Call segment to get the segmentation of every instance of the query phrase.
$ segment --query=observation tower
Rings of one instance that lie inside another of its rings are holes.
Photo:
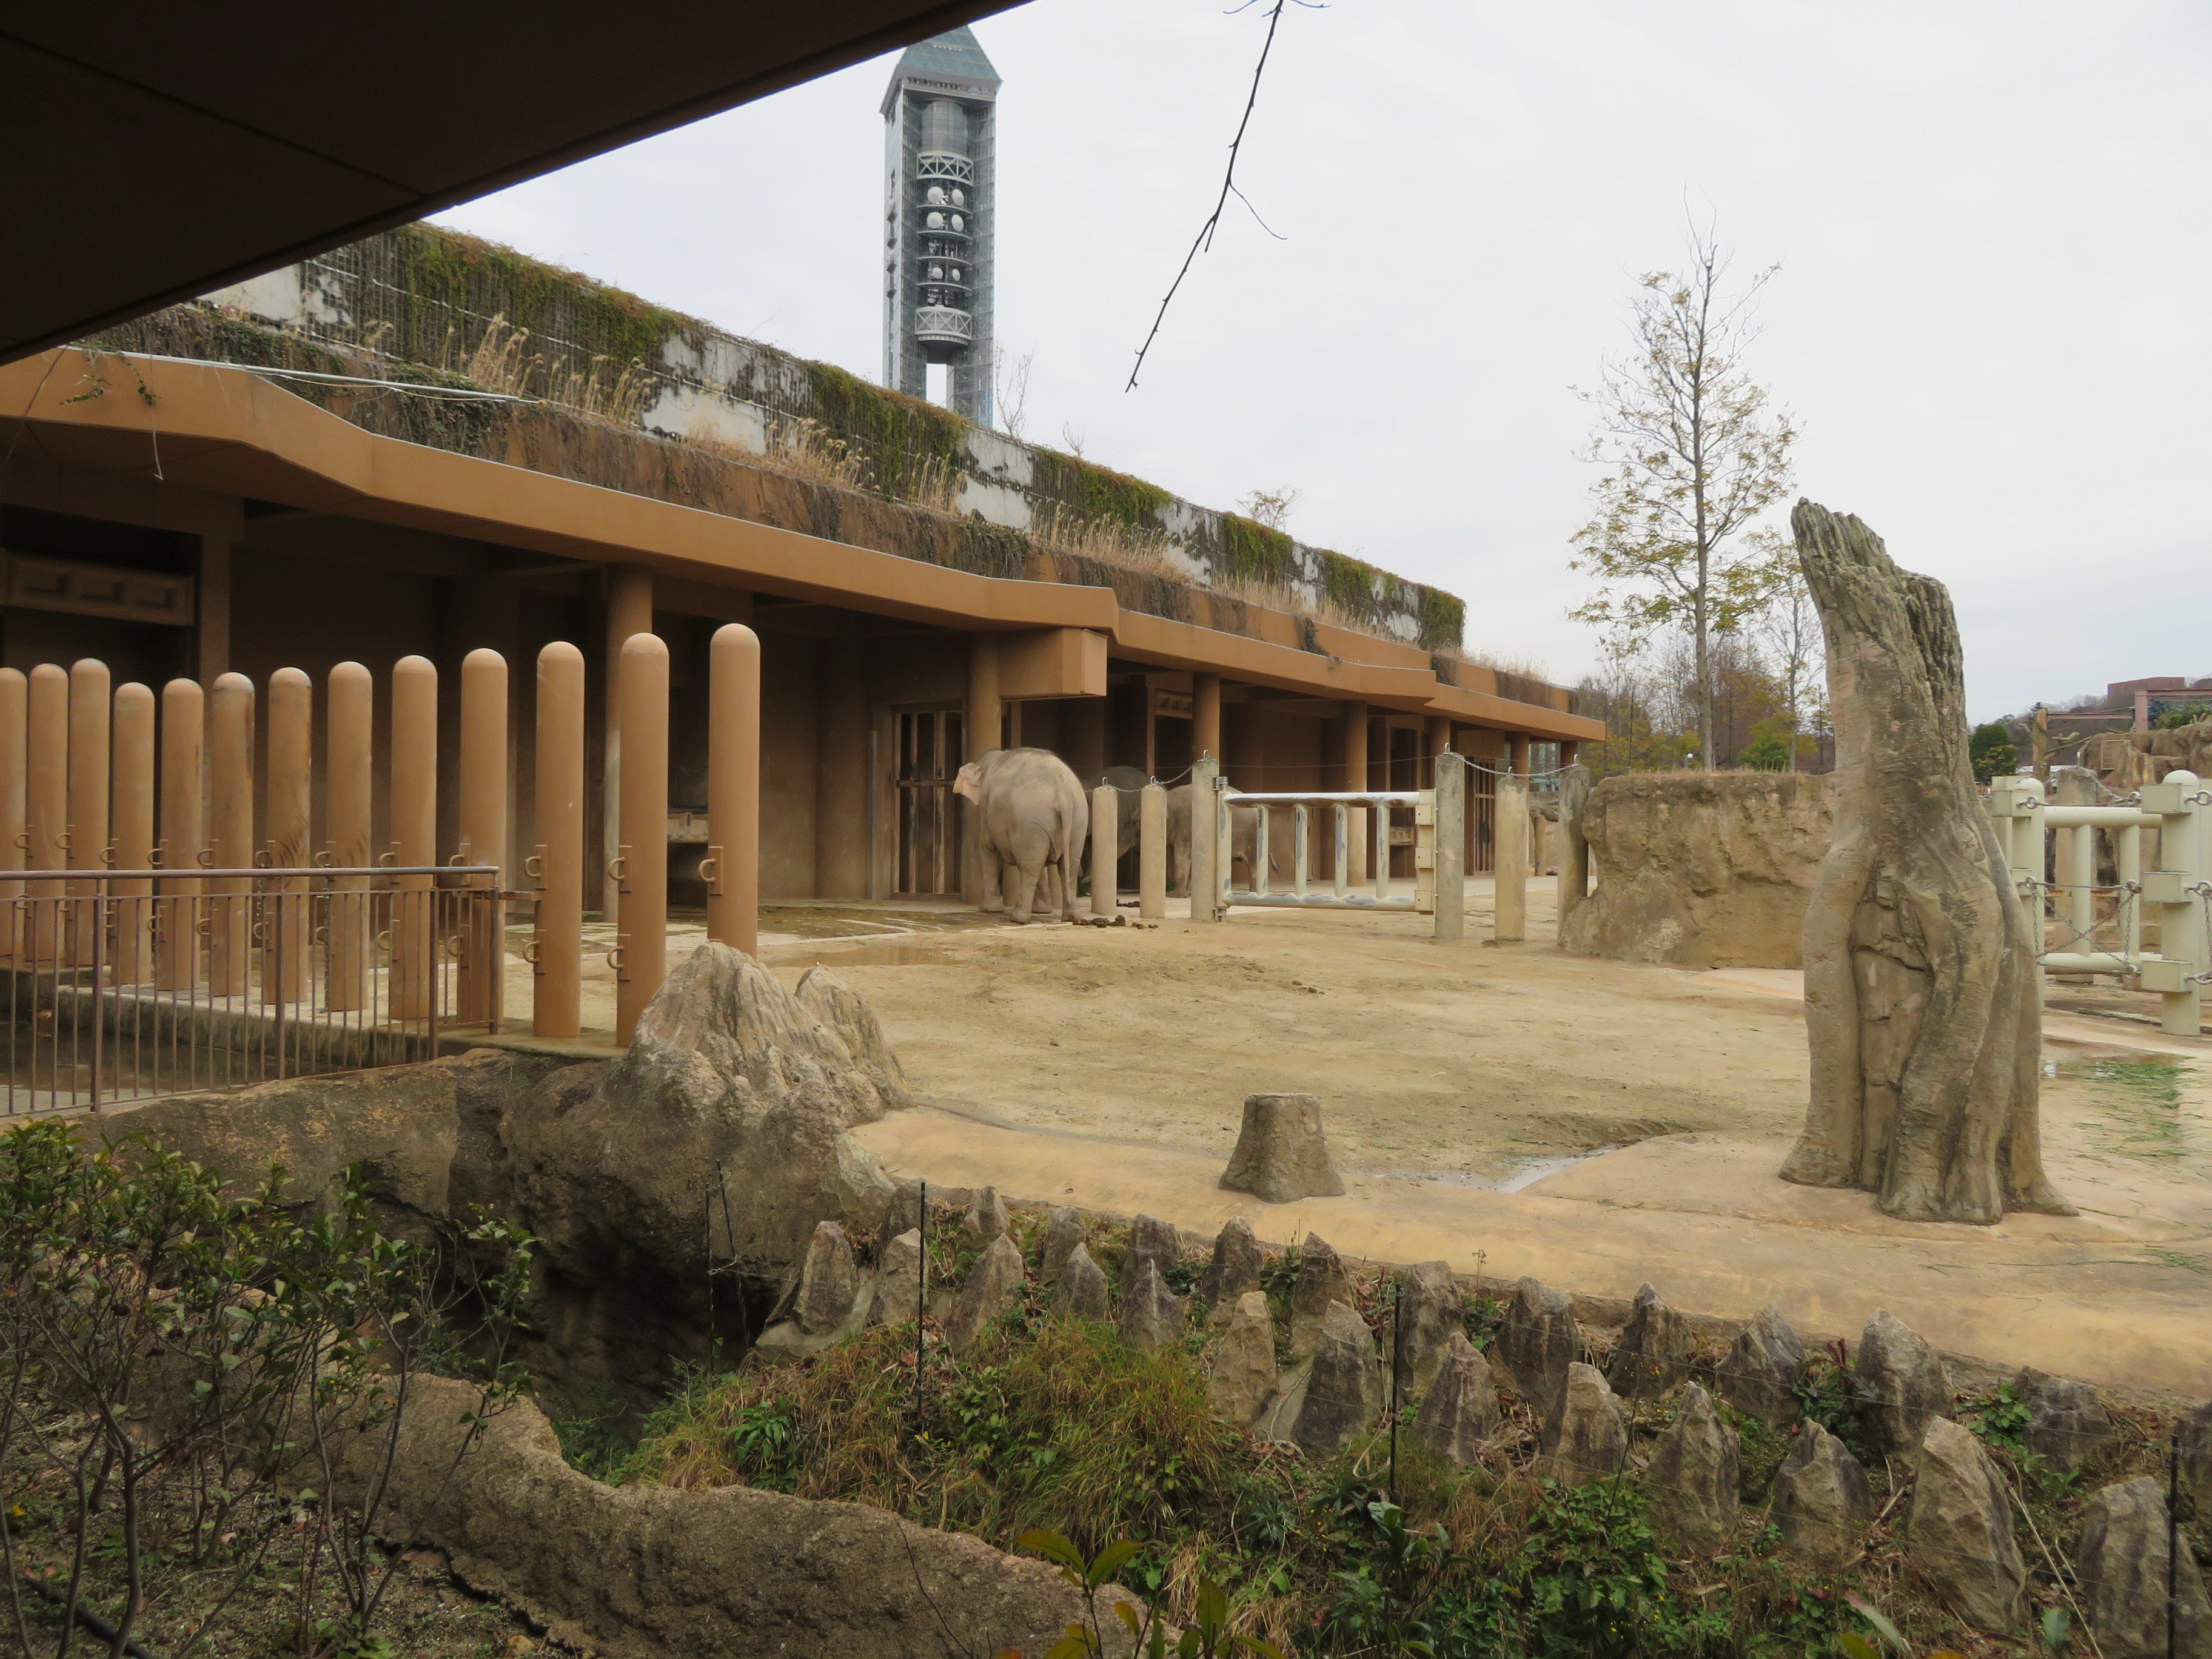
[[[927,396],[927,363],[948,364],[946,402],[953,410],[981,425],[992,424],[995,98],[1001,81],[969,28],[965,26],[908,47],[894,70],[882,107],[886,125],[886,193],[884,254],[884,382],[917,398]]]

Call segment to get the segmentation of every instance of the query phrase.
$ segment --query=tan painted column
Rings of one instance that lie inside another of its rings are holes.
[[[1365,792],[1368,787],[1368,705],[1364,702],[1346,702],[1342,707],[1343,781],[1340,787],[1346,792]],[[1349,884],[1356,888],[1366,882],[1368,872],[1369,815],[1365,808],[1352,808],[1348,814],[1348,848],[1343,850]]]
[[[1493,938],[1497,943],[1518,942],[1525,938],[1529,829],[1528,793],[1525,781],[1517,773],[1497,780],[1494,832],[1495,904]]]
[[[194,658],[196,678],[202,685],[210,687],[229,670],[231,630],[233,544],[212,535],[203,537],[196,586],[197,624]]]
[[[161,837],[160,865],[164,869],[190,871],[198,868],[205,843],[204,823],[205,697],[198,682],[180,677],[166,684],[161,697]],[[201,953],[197,897],[202,888],[198,879],[186,876],[162,879],[156,983],[163,990],[189,990],[199,984]]]
[[[605,773],[602,804],[603,847],[611,868],[621,842],[621,784],[620,673],[624,644],[634,636],[653,632],[653,575],[649,567],[615,563],[607,568],[606,684],[603,699]],[[611,920],[618,910],[617,884],[610,877],[603,885],[602,914]]]
[[[1146,784],[1139,795],[1139,918],[1150,921],[1164,920],[1166,909],[1167,842],[1166,788],[1157,781]]]
[[[1468,794],[1468,769],[1448,749],[1435,769],[1433,842],[1433,937],[1440,943],[1455,943],[1463,939],[1465,884],[1465,805]]]
[[[1562,741],[1560,744],[1560,764],[1563,769],[1577,763],[1581,744],[1577,741]]]
[[[268,864],[272,867],[299,868],[308,862],[311,825],[313,688],[306,673],[288,666],[271,674],[268,688],[266,780],[264,839]],[[284,878],[270,881],[264,902],[262,983],[264,1001],[285,1005],[302,1000],[308,986],[308,886],[305,878]]]
[[[22,870],[27,855],[27,680],[19,670],[0,667],[0,872]],[[13,957],[21,947],[21,898],[25,884],[0,878],[0,952]]]
[[[1091,906],[1093,915],[1110,919],[1116,912],[1118,898],[1118,790],[1110,784],[1100,784],[1091,792],[1090,802],[1090,863]]]
[[[252,763],[256,696],[252,683],[243,675],[226,672],[214,682],[210,700],[207,740],[210,856],[213,868],[250,868],[254,861]],[[247,884],[239,878],[221,878],[216,885],[231,896],[210,899],[207,912],[210,920],[208,983],[211,996],[230,997],[245,994],[248,985],[252,900],[240,896]]]
[[[530,865],[536,887],[537,908],[533,955],[532,1033],[540,1037],[573,1037],[580,1033],[581,931],[584,906],[585,661],[574,645],[557,641],[546,645],[538,654],[533,819],[538,841]]]
[[[113,772],[112,820],[114,867],[122,870],[151,869],[155,853],[155,699],[150,688],[133,681],[116,689],[113,705]],[[113,982],[118,986],[138,986],[152,978],[152,882],[150,878],[119,879],[112,884],[116,949]]]
[[[1425,716],[1423,754],[1428,763],[1419,769],[1424,775],[1418,781],[1419,787],[1433,787],[1437,775],[1436,758],[1450,749],[1451,723],[1448,716]]]
[[[438,674],[434,664],[420,655],[410,655],[395,665],[392,676],[391,761],[388,811],[392,864],[402,867],[434,865],[436,860]],[[434,1014],[438,990],[435,968],[434,878],[427,874],[397,877],[392,897],[389,1013],[398,1020],[428,1019]]]
[[[334,866],[359,869],[373,866],[373,783],[374,680],[368,668],[349,660],[335,665],[326,681],[325,825],[328,860]],[[333,1012],[355,1012],[370,1007],[371,963],[375,929],[370,877],[352,875],[331,878],[325,995],[326,1007]]]
[[[1516,776],[1525,779],[1529,775],[1530,738],[1526,733],[1515,732],[1508,734],[1509,753],[1510,769]]]
[[[507,660],[498,651],[482,647],[470,651],[462,663],[459,733],[459,795],[458,862],[498,866],[497,874],[467,878],[468,886],[495,896],[467,900],[457,1005],[457,1016],[463,1024],[479,1024],[496,1033],[503,1020],[506,951],[503,905],[495,894],[504,887],[508,836],[509,768],[508,676]]]
[[[35,665],[27,681],[27,870],[57,871],[68,868],[70,679],[66,671],[52,663]],[[58,966],[59,925],[65,894],[60,882],[28,883],[29,947],[35,963]]]
[[[622,647],[620,714],[624,750],[623,821],[631,826],[630,839],[623,843],[610,867],[618,884],[617,976],[617,1043],[626,1047],[633,1037],[638,1018],[665,979],[666,955],[668,714],[669,657],[665,643],[648,632],[635,635]]]
[[[110,670],[96,659],[82,659],[70,668],[68,868],[94,872],[111,867],[109,818],[112,768],[111,735],[112,696]],[[88,879],[70,881],[67,890],[81,902],[72,906],[71,960],[82,967],[93,962],[94,929],[104,925],[104,915],[89,902],[101,891],[101,883]]]
[[[760,844],[760,721],[761,644],[752,629],[732,623],[716,629],[711,647],[708,747],[708,936],[749,955],[757,957]]]
[[[867,660],[862,647],[851,641],[823,647],[817,681],[815,812],[815,894],[823,898],[860,899],[868,896],[873,849],[866,833],[870,763],[868,736]]]
[[[999,657],[997,636],[985,632],[970,635],[968,687],[964,717],[965,738],[963,761],[971,761],[1000,746],[1002,706],[999,693]],[[968,902],[988,910],[999,904],[999,872],[982,859],[980,821],[973,803],[962,802],[963,886]]]
[[[1200,672],[1193,674],[1193,701],[1194,713],[1192,742],[1194,760],[1210,754],[1218,760],[1221,755],[1221,677],[1216,673]]]

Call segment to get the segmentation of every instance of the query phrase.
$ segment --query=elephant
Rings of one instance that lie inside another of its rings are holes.
[[[1168,848],[1168,878],[1170,891],[1182,896],[1189,892],[1192,832],[1192,785],[1183,784],[1167,793]],[[1254,884],[1254,871],[1258,867],[1260,812],[1256,807],[1230,807],[1231,873],[1240,861],[1244,866],[1247,888]],[[1274,871],[1271,846],[1268,849],[1268,872]]]
[[[1055,754],[1035,748],[989,750],[959,769],[953,793],[976,804],[981,873],[981,909],[995,914],[1003,908],[1017,924],[1025,924],[1038,900],[1045,915],[1058,911],[1069,921],[1076,921],[1077,866],[1089,831],[1089,807],[1077,775]]]

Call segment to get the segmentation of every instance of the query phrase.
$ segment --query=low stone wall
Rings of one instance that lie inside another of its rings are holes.
[[[1595,890],[1561,916],[1560,947],[1571,954],[1697,968],[1747,966],[1795,969],[1802,965],[1801,935],[1807,901],[1832,836],[1835,792],[1832,777],[1826,775],[1680,772],[1615,775],[1596,785],[1581,814],[1578,830],[1589,844]]]

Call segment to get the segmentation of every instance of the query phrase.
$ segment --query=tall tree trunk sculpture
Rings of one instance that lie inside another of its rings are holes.
[[[1793,1182],[1871,1190],[1884,1213],[1914,1220],[1996,1224],[2009,1211],[2075,1213],[2045,1176],[2039,1148],[2040,999],[2033,923],[2013,883],[1969,768],[1960,646],[1948,592],[1933,579],[1899,569],[1864,524],[1801,499],[1792,519],[1797,549],[1826,632],[1838,780],[1834,840],[1812,895],[1803,934],[1812,1091],[1804,1133],[1780,1173]]]

